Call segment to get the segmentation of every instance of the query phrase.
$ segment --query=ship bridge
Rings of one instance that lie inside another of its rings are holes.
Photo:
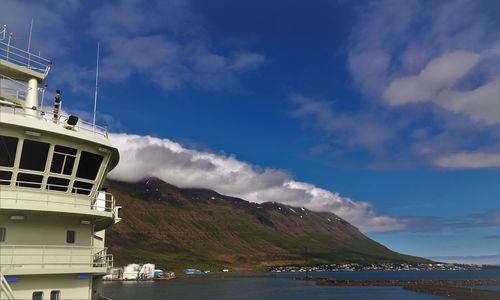
[[[47,59],[15,47],[4,41],[0,41],[0,122],[2,126],[0,133],[0,187],[2,191],[0,199],[0,209],[21,210],[35,210],[49,212],[81,214],[83,216],[96,217],[98,229],[105,228],[118,219],[116,206],[112,195],[100,190],[103,178],[118,162],[118,151],[107,140],[107,130],[103,127],[81,120],[77,117],[64,114],[60,109],[60,93],[56,93],[54,110],[48,112],[38,100],[40,94],[46,91],[38,89],[38,83],[43,83],[50,70],[52,63]]]
[[[40,295],[58,293],[61,299],[98,299],[92,291],[102,275],[107,273],[113,265],[113,259],[104,246],[105,237],[104,229],[120,221],[118,214],[119,209],[112,194],[106,192],[102,187],[107,173],[115,167],[119,158],[118,150],[109,142],[107,130],[103,127],[81,120],[76,116],[64,114],[61,108],[61,92],[55,92],[53,109],[47,109],[48,105],[44,104],[46,89],[38,86],[43,84],[52,66],[50,61],[40,56],[15,47],[8,42],[0,40],[0,273],[1,281],[0,300],[7,285],[17,299],[34,299]]]

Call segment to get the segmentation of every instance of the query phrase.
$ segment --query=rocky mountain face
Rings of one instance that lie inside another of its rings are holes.
[[[179,188],[155,178],[150,178],[134,183],[129,183],[108,180],[106,185],[116,198],[117,204],[123,206],[120,213],[123,220],[107,231],[106,243],[114,255],[116,265],[138,262],[151,262],[166,270],[180,270],[186,268],[195,268],[217,270],[227,268],[240,271],[261,270],[272,265],[305,265],[353,262],[363,264],[386,262],[426,262],[427,260],[394,252],[364,235],[354,226],[332,213],[321,213],[273,202],[258,204],[232,197],[222,195],[212,190],[202,189]]]

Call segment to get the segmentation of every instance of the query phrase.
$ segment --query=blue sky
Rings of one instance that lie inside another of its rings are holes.
[[[122,162],[111,176],[125,180],[136,180],[143,176],[156,176],[181,186],[202,186],[257,202],[276,201],[311,209],[332,211],[356,225],[371,237],[395,250],[420,256],[483,256],[500,255],[499,154],[500,118],[500,3],[496,1],[242,1],[147,1],[143,0],[97,1],[6,1],[1,3],[0,18],[15,34],[14,44],[26,48],[30,22],[34,20],[32,48],[53,60],[54,66],[48,81],[50,91],[62,89],[63,108],[90,120],[93,100],[96,44],[101,46],[98,121],[109,128],[122,154]]]

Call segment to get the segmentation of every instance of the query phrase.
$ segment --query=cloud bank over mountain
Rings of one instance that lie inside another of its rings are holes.
[[[397,231],[407,229],[407,220],[383,215],[376,213],[370,203],[353,200],[330,191],[320,188],[308,183],[296,181],[286,171],[269,168],[261,168],[239,160],[232,156],[188,149],[168,139],[126,134],[111,134],[110,138],[120,151],[121,159],[120,163],[110,174],[110,178],[126,181],[136,181],[149,176],[153,176],[180,187],[200,187],[213,189],[220,193],[245,199],[257,203],[273,201],[300,207],[305,207],[314,211],[330,211],[349,221],[365,232],[376,232]]]
[[[242,161],[231,155],[191,149],[169,139],[123,133],[111,133],[110,139],[120,152],[120,164],[108,175],[113,179],[129,182],[135,182],[148,177],[156,177],[180,187],[208,188],[223,194],[241,198],[255,203],[276,202],[320,212],[327,211],[334,213],[352,223],[365,233],[402,231],[413,232],[427,232],[440,230],[446,228],[463,228],[494,227],[500,225],[500,211],[493,209],[483,213],[471,214],[450,218],[427,216],[391,216],[378,213],[370,202],[357,201],[333,191],[326,190],[309,183],[297,181],[287,171],[270,168],[264,168]],[[473,158],[479,162],[477,166],[466,165],[470,159],[458,156],[450,161],[444,160],[440,163],[445,167],[461,164],[465,167],[481,167],[490,163],[491,157]]]

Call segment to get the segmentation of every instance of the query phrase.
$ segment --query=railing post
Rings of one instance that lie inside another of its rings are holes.
[[[12,269],[13,261],[13,255],[14,257],[13,252],[12,250],[13,250],[11,247],[11,263],[10,264]]]
[[[12,36],[12,33],[10,34],[9,35],[6,51],[6,60],[9,61],[9,60],[10,44]]]
[[[42,248],[41,266],[41,268],[45,268],[45,245],[43,245]]]
[[[70,251],[69,261],[68,264],[71,269],[72,266],[73,250],[73,246],[71,246]]]

